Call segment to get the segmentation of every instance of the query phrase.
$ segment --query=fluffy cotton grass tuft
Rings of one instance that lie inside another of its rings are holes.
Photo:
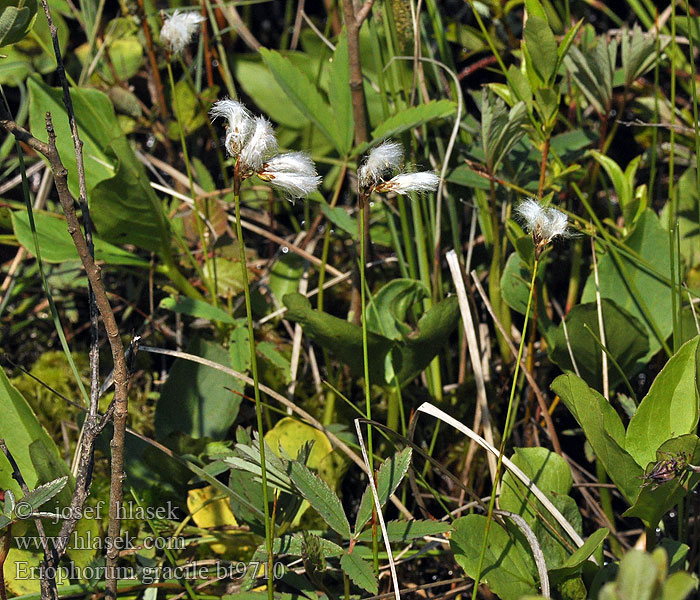
[[[321,179],[310,156],[303,152],[294,152],[277,155],[278,143],[271,123],[264,117],[253,117],[243,104],[235,100],[223,99],[215,103],[209,112],[213,121],[220,117],[226,120],[226,135],[225,144],[228,154],[237,161],[237,170],[242,180],[254,174],[282,192],[288,199],[303,198],[315,191],[321,183]]]
[[[532,235],[538,257],[545,245],[557,237],[569,237],[573,236],[568,227],[568,219],[565,213],[529,197],[519,204],[515,211],[527,232]]]
[[[383,182],[376,186],[375,190],[379,192],[392,192],[403,195],[413,192],[421,193],[435,191],[438,187],[440,179],[434,172],[417,172],[415,173],[406,173],[398,175],[386,182]]]
[[[160,34],[162,43],[174,54],[180,53],[191,41],[194,35],[197,31],[201,22],[205,20],[204,16],[194,11],[182,12],[176,10],[171,16],[166,19],[161,29]]]
[[[240,153],[251,134],[254,122],[253,117],[246,107],[241,103],[235,100],[226,99],[215,102],[209,113],[213,121],[219,118],[223,118],[227,120],[226,129],[225,147],[230,156],[237,157]]]
[[[384,176],[397,170],[401,165],[404,155],[404,150],[400,143],[388,140],[371,150],[364,162],[358,170],[358,176],[360,188],[363,189],[371,187],[381,180]]]
[[[278,144],[271,124],[265,117],[255,117],[252,132],[242,149],[240,153],[240,168],[242,172],[249,171],[258,172],[262,169],[265,159],[273,155],[277,152]]]
[[[299,198],[306,197],[317,189],[321,182],[321,178],[317,173],[313,162],[308,154],[301,152],[295,152],[276,156],[266,162],[258,176],[280,190],[287,196],[291,198]]]

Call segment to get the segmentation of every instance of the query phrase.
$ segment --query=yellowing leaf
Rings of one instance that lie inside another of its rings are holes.
[[[226,498],[221,496],[220,492],[212,486],[208,486],[200,489],[193,489],[188,492],[187,505],[193,520],[197,526],[203,529],[207,529],[229,525],[237,527],[238,523]],[[226,544],[220,543],[215,543],[210,545],[212,551],[218,554],[223,554],[227,548]]]

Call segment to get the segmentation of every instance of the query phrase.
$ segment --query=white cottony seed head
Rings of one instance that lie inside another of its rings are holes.
[[[226,119],[227,123],[226,127],[227,131],[225,141],[225,146],[227,151],[230,156],[237,157],[246,143],[252,132],[254,122],[251,113],[247,110],[243,104],[235,100],[225,99],[216,102],[211,108],[210,113],[212,121],[220,117]]]
[[[566,214],[552,207],[546,206],[534,199],[530,198],[520,203],[516,210],[516,214],[520,217],[525,228],[528,232],[532,234],[536,249],[538,255],[547,244],[553,239],[557,237],[570,237],[571,234],[568,229],[568,219]]]
[[[197,31],[200,23],[205,20],[204,16],[194,11],[182,12],[176,10],[173,14],[165,20],[160,32],[161,40],[172,52],[176,54],[182,51],[186,45],[188,45]]]
[[[264,163],[262,171],[257,175],[262,179],[269,182],[291,198],[301,198],[307,196],[318,188],[321,182],[321,177],[317,175],[314,163],[308,154],[301,152],[295,152],[275,156]]]
[[[439,185],[440,179],[434,172],[418,172],[416,173],[406,173],[395,176],[389,181],[380,183],[375,189],[379,192],[392,192],[403,195],[412,192],[428,192],[435,191]]]
[[[400,143],[392,141],[386,141],[372,149],[358,170],[359,185],[362,190],[370,187],[379,181],[388,173],[392,173],[401,166],[404,155],[404,150]]]
[[[254,117],[254,127],[250,136],[240,153],[240,159],[241,171],[244,172],[249,170],[257,173],[262,169],[265,159],[274,154],[277,150],[277,141],[271,123],[263,117]]]
[[[303,152],[294,152],[277,155],[278,144],[271,123],[264,117],[253,117],[242,103],[229,99],[224,99],[215,103],[209,112],[212,120],[223,116],[227,122],[227,131],[225,143],[228,154],[237,160],[239,182],[255,174],[261,179],[282,191],[290,199],[304,197],[315,191],[321,183],[321,179],[310,156]]]

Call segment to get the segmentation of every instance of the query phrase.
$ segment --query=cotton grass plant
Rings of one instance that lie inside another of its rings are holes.
[[[233,185],[236,229],[239,251],[239,258],[244,292],[252,374],[257,428],[259,437],[262,488],[268,573],[274,573],[274,557],[273,553],[274,523],[269,512],[269,506],[262,408],[259,386],[259,382],[246,254],[241,222],[240,189],[243,180],[256,175],[279,190],[289,199],[302,198],[316,190],[321,182],[313,162],[309,156],[302,152],[277,154],[278,144],[271,123],[262,116],[254,117],[242,103],[231,99],[223,99],[215,103],[210,111],[211,120],[224,119],[226,126],[225,146],[227,154],[234,160]],[[267,577],[268,599],[272,600],[274,593],[273,577]]]
[[[436,191],[441,179],[431,171],[408,173],[399,173],[404,161],[404,149],[400,143],[390,140],[385,140],[369,152],[357,171],[360,215],[360,279],[361,301],[361,319],[363,342],[363,354],[365,381],[366,418],[371,420],[370,386],[367,344],[365,271],[367,250],[366,246],[365,213],[371,193],[395,193],[401,195],[412,193],[424,193]],[[373,464],[373,451],[371,429],[368,425],[368,453],[371,468]]]
[[[515,213],[520,220],[525,231],[531,235],[534,246],[534,260],[527,304],[518,352],[516,360],[503,434],[499,450],[493,486],[488,507],[487,521],[482,543],[472,596],[472,600],[476,600],[483,567],[489,532],[494,510],[496,494],[504,457],[505,448],[510,432],[514,412],[513,407],[518,378],[534,294],[538,269],[541,256],[543,252],[554,239],[571,237],[566,214],[538,200],[528,198],[520,203],[516,208]]]

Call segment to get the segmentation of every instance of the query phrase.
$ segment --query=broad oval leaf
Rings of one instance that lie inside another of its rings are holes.
[[[525,595],[536,595],[538,592],[536,568],[529,546],[522,534],[515,526],[506,521],[507,530],[496,522],[492,522],[488,536],[481,577],[481,581],[488,586],[491,591],[503,600],[518,600]],[[486,516],[473,514],[453,521],[454,531],[450,539],[450,544],[456,560],[470,578],[475,578],[477,573],[483,538],[486,533]]]
[[[645,398],[641,402],[635,414],[629,422],[625,439],[625,448],[635,459],[638,464],[644,466],[648,463],[656,460],[656,450],[665,442],[671,438],[694,432],[698,422],[698,408],[699,396],[696,382],[698,370],[700,336],[683,345],[658,374]]]

